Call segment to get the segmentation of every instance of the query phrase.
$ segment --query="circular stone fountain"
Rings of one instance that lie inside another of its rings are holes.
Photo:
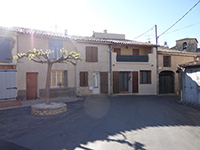
[[[54,102],[51,103],[48,105],[44,103],[32,105],[31,108],[31,114],[36,115],[52,115],[62,113],[67,111],[67,105],[64,103],[52,103]]]

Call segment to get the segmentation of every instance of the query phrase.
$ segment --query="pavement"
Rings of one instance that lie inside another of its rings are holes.
[[[67,112],[61,114],[49,116],[35,116],[30,114],[30,107],[24,107],[4,110],[0,110],[0,149],[7,150],[13,150],[17,149],[21,150],[86,150],[168,150],[186,150],[190,149],[195,150],[200,150],[200,110],[177,103],[178,97],[174,96],[107,96],[90,96],[77,100],[66,102],[67,106]]]

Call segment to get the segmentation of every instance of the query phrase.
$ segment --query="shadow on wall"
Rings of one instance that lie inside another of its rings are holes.
[[[200,111],[177,103],[177,97],[173,96],[118,96],[111,97],[103,96],[89,96],[83,101],[67,103],[68,111],[65,113],[53,116],[33,116],[28,113],[31,108],[18,109],[21,111],[11,110],[2,110],[0,115],[2,126],[0,126],[1,134],[0,138],[12,139],[17,144],[33,149],[49,149],[72,150],[76,149],[91,150],[93,146],[98,146],[99,143],[103,142],[107,144],[114,143],[120,146],[123,145],[129,149],[141,150],[145,150],[145,144],[138,139],[134,139],[130,140],[130,132],[136,132],[145,131],[146,128],[153,127],[200,126]],[[15,125],[8,128],[4,124],[13,124],[14,123]],[[13,116],[6,119],[5,114]],[[13,135],[7,133],[9,133],[16,133]],[[15,111],[15,115],[11,115],[14,113]]]

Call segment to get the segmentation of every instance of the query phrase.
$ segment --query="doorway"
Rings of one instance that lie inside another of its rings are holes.
[[[122,91],[128,91],[129,83],[128,85],[129,77],[129,73],[127,72],[120,72],[119,77],[119,90]]]
[[[159,75],[159,94],[163,94],[174,93],[174,72],[170,71],[162,71]]]
[[[27,73],[26,76],[26,98],[29,99],[36,99],[38,96],[38,88],[37,84],[38,80],[37,77],[38,79],[38,73]]]

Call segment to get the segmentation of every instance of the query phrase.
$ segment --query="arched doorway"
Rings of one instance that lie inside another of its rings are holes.
[[[170,71],[162,71],[159,75],[159,94],[161,94],[174,93],[174,72]]]

